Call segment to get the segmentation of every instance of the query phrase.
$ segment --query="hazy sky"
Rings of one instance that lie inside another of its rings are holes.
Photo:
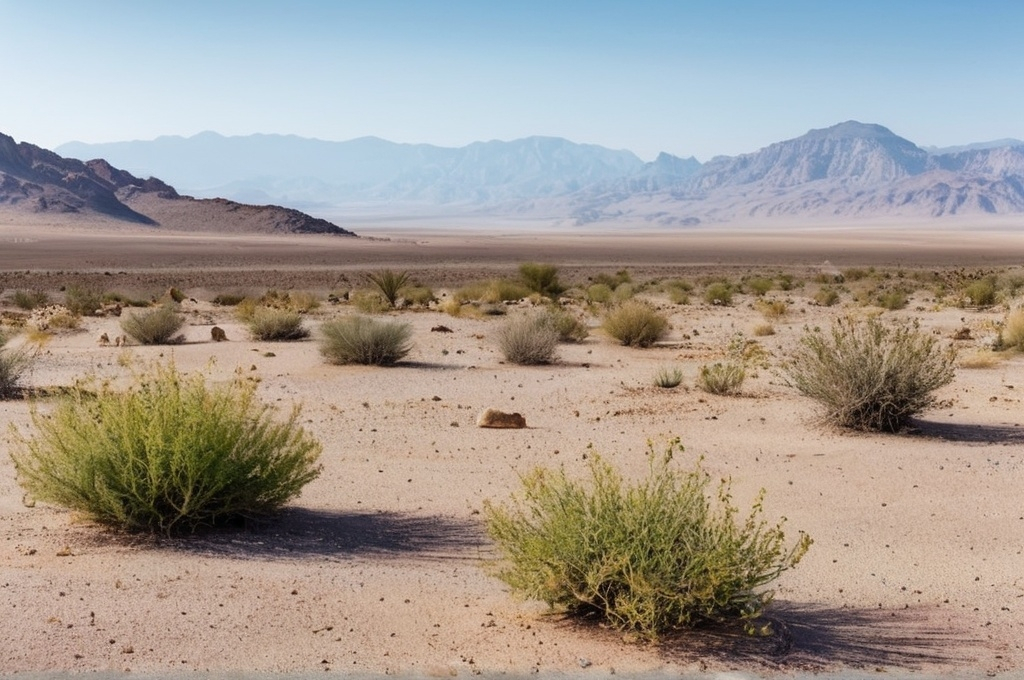
[[[917,144],[944,146],[1024,135],[1024,1],[996,0],[980,3],[941,0],[687,1],[519,0],[323,1],[195,0],[0,0],[0,132],[48,148],[70,141],[105,142],[214,131],[227,135],[279,133],[339,141],[372,134],[393,141],[458,146],[474,141],[546,135],[631,150],[649,161],[660,151],[706,160],[717,154],[736,155],[849,119],[882,124]]]

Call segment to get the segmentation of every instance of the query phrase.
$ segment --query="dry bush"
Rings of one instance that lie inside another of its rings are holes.
[[[754,327],[753,331],[753,335],[759,337],[771,336],[775,334],[775,329],[773,325],[769,323],[763,323],[765,324],[760,324]]]
[[[758,276],[748,279],[743,282],[744,287],[748,290],[755,296],[762,297],[774,287],[774,282],[768,278]]]
[[[18,394],[20,381],[26,370],[30,367],[33,355],[23,348],[14,349],[2,348],[5,338],[0,334],[0,400],[12,398]]]
[[[1013,349],[1024,351],[1024,308],[1019,308],[1012,311],[1007,315],[1000,333],[998,344],[1000,348]]]
[[[98,310],[102,309],[103,301],[103,292],[93,288],[74,285],[71,285],[66,288],[64,305],[71,313],[77,316],[95,316]]]
[[[827,307],[835,305],[839,301],[840,297],[839,292],[834,288],[827,286],[821,288],[814,294],[813,299],[817,305]]]
[[[708,393],[721,395],[734,394],[739,391],[746,376],[746,372],[742,363],[731,361],[726,361],[702,366],[698,375],[697,384],[699,388]]]
[[[390,310],[391,306],[383,296],[378,291],[372,291],[361,290],[357,291],[353,291],[350,297],[351,304],[359,311],[364,314],[382,314]]]
[[[1002,356],[990,350],[980,350],[972,354],[960,357],[959,362],[959,367],[966,369],[983,369],[992,368],[996,366],[1003,360]]]
[[[952,381],[954,376],[955,350],[940,348],[934,336],[921,332],[916,324],[900,323],[887,326],[874,317],[861,322],[847,318],[836,322],[829,333],[808,330],[787,369],[788,381],[802,393],[816,400],[824,407],[826,418],[842,427],[891,432],[899,431],[913,415],[929,407],[935,401],[932,392]]]
[[[384,322],[364,316],[351,316],[322,324],[321,331],[324,337],[320,349],[327,361],[334,364],[392,365],[408,354],[412,347],[411,342],[412,328],[409,324],[394,322]]]
[[[683,380],[683,372],[681,368],[677,367],[673,367],[661,366],[656,373],[653,382],[655,386],[665,389],[672,389],[679,386]]]
[[[48,294],[40,290],[30,291],[19,290],[12,293],[11,300],[15,306],[26,311],[30,311],[40,307],[44,307],[51,303]]]
[[[560,342],[574,343],[583,342],[589,335],[589,327],[574,314],[559,306],[550,305],[545,307],[542,313],[542,319],[556,330]]]
[[[520,314],[511,318],[500,327],[497,333],[498,345],[507,361],[520,365],[532,365],[549,364],[556,360],[556,352],[560,334],[547,316],[543,313]]]
[[[633,299],[624,302],[611,309],[605,316],[602,326],[605,332],[625,346],[648,347],[660,339],[667,333],[669,326],[667,318],[656,310],[648,303]]]
[[[302,316],[298,313],[293,311],[266,307],[257,307],[247,321],[248,329],[253,340],[262,341],[281,341],[298,340],[308,337],[310,332],[304,325]]]
[[[172,305],[164,305],[148,311],[128,315],[121,318],[121,326],[125,333],[136,341],[143,345],[174,344],[181,342],[183,338],[177,334],[185,322],[184,318],[178,313]]]
[[[709,488],[711,477],[698,463],[689,471],[676,470],[671,461],[683,448],[673,440],[661,456],[650,447],[648,476],[631,484],[599,455],[589,451],[589,481],[581,482],[570,479],[563,470],[536,469],[522,478],[522,492],[505,505],[485,504],[486,525],[502,557],[497,574],[515,593],[586,619],[595,615],[616,628],[648,640],[705,623],[756,619],[773,597],[766,586],[798,563],[813,541],[802,532],[794,545],[786,545],[782,521],[772,525],[762,518],[763,489],[746,518],[738,518],[739,509],[732,503],[728,482],[723,480],[716,491]]]
[[[755,306],[758,311],[768,320],[775,320],[787,315],[789,306],[784,300],[758,300]]]

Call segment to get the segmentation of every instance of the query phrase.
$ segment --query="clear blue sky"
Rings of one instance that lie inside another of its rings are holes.
[[[278,133],[341,141],[370,134],[394,141],[459,146],[473,141],[546,135],[631,150],[649,161],[660,151],[706,160],[717,154],[736,155],[849,119],[882,124],[917,144],[944,146],[1024,135],[1024,1],[994,0],[982,3],[938,0],[693,1],[513,0],[332,1],[186,0],[0,0],[0,132],[49,148],[68,141],[105,142],[214,131],[227,135]]]

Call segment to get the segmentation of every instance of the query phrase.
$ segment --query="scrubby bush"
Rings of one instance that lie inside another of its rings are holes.
[[[511,318],[500,327],[497,333],[498,344],[506,360],[512,363],[522,365],[535,365],[551,363],[556,360],[556,351],[559,340],[558,330],[543,313],[519,314]]]
[[[721,282],[715,282],[709,284],[704,291],[704,301],[709,304],[727,306],[732,304],[733,289],[730,284]]]
[[[734,393],[738,392],[746,376],[746,372],[742,363],[727,361],[702,366],[698,375],[697,384],[699,388],[708,393],[721,395]]]
[[[633,282],[628,270],[620,269],[613,275],[601,272],[595,275],[591,279],[591,283],[596,284],[602,284],[606,285],[613,290],[622,284]]]
[[[648,303],[638,300],[629,300],[616,306],[606,314],[602,326],[605,332],[625,346],[648,347],[665,335],[669,326],[667,318],[656,310]]]
[[[436,298],[432,289],[426,286],[405,286],[400,291],[400,298],[405,300],[407,304],[418,306],[426,306],[435,301]]]
[[[103,292],[96,289],[82,286],[72,285],[66,288],[64,306],[73,314],[79,316],[95,316],[98,310],[102,309],[103,299]]]
[[[522,283],[532,292],[552,298],[557,297],[565,288],[558,282],[557,267],[550,264],[528,263],[519,265],[519,273]]]
[[[784,300],[757,300],[756,307],[765,318],[771,320],[779,319],[787,314],[789,306]]]
[[[21,378],[30,365],[32,356],[27,350],[21,348],[17,349],[3,348],[6,338],[0,333],[0,399],[9,399],[17,395]]]
[[[350,316],[322,324],[321,331],[324,337],[320,349],[327,361],[334,364],[392,365],[408,354],[412,347],[410,340],[413,328],[408,324],[396,322],[385,322],[362,316]]]
[[[650,447],[648,476],[633,485],[601,457],[590,451],[589,483],[571,480],[563,470],[537,469],[522,478],[523,492],[505,505],[484,504],[487,527],[503,558],[497,575],[517,594],[546,602],[550,606],[581,617],[599,616],[615,627],[648,640],[709,621],[741,619],[749,622],[759,616],[774,594],[765,587],[800,561],[812,542],[803,532],[793,546],[787,546],[782,521],[772,526],[762,518],[763,489],[745,520],[737,521],[738,508],[732,504],[727,480],[714,492],[709,489],[710,477],[698,464],[687,473],[672,466],[672,457],[683,450],[674,440],[660,456]]]
[[[683,377],[683,371],[678,367],[668,367],[664,366],[659,368],[654,377],[654,385],[661,388],[670,389],[677,387],[682,383]]]
[[[43,291],[32,291],[18,290],[13,293],[11,299],[14,305],[23,310],[31,310],[48,305],[50,301],[49,296]]]
[[[744,287],[757,297],[763,296],[773,288],[774,282],[768,278],[757,276],[744,281]]]
[[[589,327],[574,314],[558,306],[547,306],[542,313],[542,319],[556,330],[560,342],[583,342],[589,335]]]
[[[517,301],[530,296],[531,290],[521,282],[502,279],[493,279],[488,281],[473,283],[456,290],[453,294],[453,298],[460,302],[496,303],[510,301]]]
[[[296,312],[266,307],[257,307],[247,322],[250,334],[253,339],[259,341],[283,341],[303,339],[309,336],[309,330],[304,326],[302,316]]]
[[[980,307],[995,305],[996,299],[996,281],[995,277],[986,277],[986,278],[972,282],[965,287],[963,291],[963,297],[968,305]]]
[[[999,349],[1016,349],[1024,352],[1024,308],[1020,308],[1012,311],[1008,314],[1000,331],[999,339],[997,343]]]
[[[614,290],[608,285],[604,283],[596,283],[588,287],[587,292],[587,297],[590,302],[597,304],[605,304],[611,301]]]
[[[60,399],[51,415],[33,412],[34,438],[18,436],[13,457],[20,484],[35,498],[85,513],[100,522],[131,530],[176,534],[267,515],[298,495],[304,486],[320,474],[316,461],[322,447],[298,425],[298,408],[284,421],[275,420],[273,409],[255,399],[255,382],[242,380],[214,388],[207,387],[202,375],[182,376],[173,366],[159,366],[123,392],[104,384],[79,383]]]
[[[390,307],[394,308],[399,297],[401,289],[409,283],[409,275],[405,272],[395,272],[389,269],[385,269],[378,272],[368,274],[368,279],[379,291]]]
[[[350,301],[357,310],[364,314],[381,314],[390,310],[391,306],[379,291],[372,291],[361,290],[353,292],[350,296]]]
[[[184,319],[175,309],[172,305],[165,305],[143,312],[132,314],[122,317],[121,326],[125,333],[136,341],[143,345],[174,344],[183,340],[177,333],[185,323]]]
[[[827,286],[825,286],[816,291],[813,297],[813,299],[817,305],[826,307],[835,305],[839,301],[840,297],[839,292],[834,288]]]
[[[876,299],[877,305],[889,311],[894,311],[905,308],[908,301],[908,297],[906,292],[900,289],[887,289],[879,293]]]
[[[235,307],[248,298],[244,293],[219,293],[212,300],[213,305]]]
[[[755,326],[753,330],[753,335],[760,337],[775,335],[775,329],[773,325],[769,323],[763,323]]]
[[[920,331],[917,324],[901,323],[887,325],[874,318],[859,322],[848,318],[837,321],[827,333],[816,330],[805,334],[787,369],[789,382],[801,392],[822,404],[827,419],[843,427],[891,432],[899,431],[912,416],[934,403],[932,392],[952,381],[954,376],[955,350],[940,347],[935,337]]]

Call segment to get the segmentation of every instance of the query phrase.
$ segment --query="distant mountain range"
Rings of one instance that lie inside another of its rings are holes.
[[[255,233],[317,233],[343,235],[355,235],[325,220],[313,217],[294,209],[271,205],[254,206],[223,199],[197,199],[181,195],[171,186],[153,177],[143,180],[100,159],[84,162],[64,157],[28,143],[17,143],[9,136],[0,133],[0,210],[56,215],[94,217],[174,230]]]
[[[133,173],[158,176],[197,196],[217,196],[239,201],[280,204],[311,211],[384,211],[397,215],[414,215],[421,210],[451,214],[504,215],[560,220],[687,225],[776,218],[925,217],[1024,213],[1024,142],[1006,140],[928,151],[880,126],[849,121],[735,157],[717,157],[706,163],[664,154],[647,164],[630,152],[546,137],[475,143],[459,148],[394,143],[373,137],[337,143],[277,134],[225,137],[209,131],[189,138],[163,137],[153,140],[90,145],[74,142],[56,148],[61,155],[82,158],[102,158]]]

